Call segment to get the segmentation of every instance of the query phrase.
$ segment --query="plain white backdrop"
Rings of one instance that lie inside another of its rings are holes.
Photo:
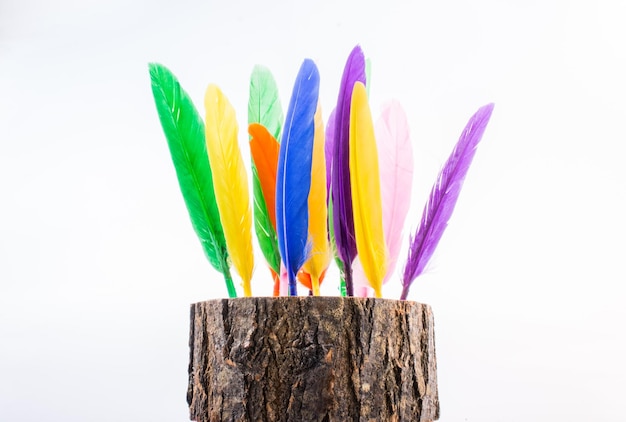
[[[207,83],[218,83],[235,107],[240,122],[245,122],[249,75],[254,64],[265,64],[275,73],[285,108],[297,70],[305,56],[315,60],[321,72],[321,98],[325,118],[335,103],[342,69],[349,51],[358,42],[372,62],[371,103],[375,116],[383,102],[394,97],[404,105],[411,125],[416,165],[412,209],[406,228],[414,230],[432,182],[471,114],[489,101],[497,104],[451,222],[428,273],[415,282],[409,299],[430,303],[435,311],[441,421],[622,421],[626,378],[624,330],[626,208],[624,155],[626,139],[626,14],[622,1],[543,1],[505,2],[492,0],[423,2],[398,1],[149,1],[145,0],[33,1],[1,0],[0,5],[0,421],[187,421],[188,305],[193,302],[226,296],[224,282],[206,261],[190,225],[152,99],[147,63],[155,60],[171,68],[200,108]],[[252,290],[259,295],[272,291],[259,253]],[[384,297],[398,298],[399,281],[385,286]],[[324,294],[336,294],[336,283],[330,279],[323,287]],[[245,159],[247,153],[245,127],[239,133]]]

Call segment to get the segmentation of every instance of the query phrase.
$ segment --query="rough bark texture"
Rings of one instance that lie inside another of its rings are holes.
[[[413,302],[366,298],[318,297],[245,298],[214,300],[191,305],[190,353],[188,399],[191,420],[200,422],[217,421],[431,421],[439,418],[434,335],[434,321],[430,306]]]

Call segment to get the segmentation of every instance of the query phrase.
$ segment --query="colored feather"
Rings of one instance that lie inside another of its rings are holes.
[[[349,156],[349,139],[350,105],[354,84],[358,81],[365,83],[365,61],[363,53],[360,47],[356,46],[349,56],[345,66],[341,82],[335,116],[335,136],[333,140],[333,157],[331,177],[331,190],[333,205],[333,218],[336,250],[343,263],[347,294],[353,296],[352,269],[352,264],[357,252],[354,234],[354,224],[350,183]]]
[[[493,104],[489,104],[479,109],[470,119],[447,161],[439,174],[436,182],[432,189],[427,203],[424,208],[420,224],[415,234],[410,241],[408,257],[403,276],[403,288],[401,299],[406,299],[411,284],[424,270],[444,232],[455,206],[466,175],[473,159],[477,146],[483,135],[493,110]]]
[[[351,189],[354,217],[355,238],[359,257],[363,270],[376,297],[382,297],[382,284],[387,268],[387,250],[383,230],[383,222],[377,149],[374,129],[365,86],[362,82],[355,82],[351,103],[349,148]]]
[[[289,295],[293,296],[297,295],[296,284],[296,275],[306,260],[308,252],[308,198],[311,182],[311,174],[313,142],[315,128],[314,117],[317,107],[319,88],[319,74],[316,66],[310,59],[306,59],[300,69],[296,79],[283,130],[277,173],[276,202],[276,215],[279,250],[289,278]]]
[[[311,247],[311,254],[303,266],[303,270],[308,274],[310,281],[310,288],[315,296],[319,295],[319,287],[330,261],[331,256],[328,236],[327,213],[326,171],[324,141],[324,129],[322,118],[321,107],[319,103],[314,118],[315,125],[312,157],[311,176],[311,186],[308,201],[309,217],[308,230]]]
[[[181,87],[175,76],[163,65],[152,63],[149,66],[153,94],[163,130],[166,136],[182,194],[194,229],[202,245],[204,252],[212,266],[224,276],[230,298],[237,296],[230,273],[227,250],[214,192],[212,175],[206,149],[204,124],[190,97]]]
[[[410,205],[413,179],[413,154],[408,123],[405,112],[398,101],[392,101],[384,106],[381,116],[376,123],[375,128],[379,157],[379,163],[381,183],[381,192],[383,219],[383,225],[388,254],[388,268],[383,284],[391,278],[395,269],[403,238],[403,228]]]
[[[357,255],[353,262],[352,268],[353,274],[354,297],[369,297],[373,296],[373,290],[370,286],[369,282],[365,273],[362,266],[359,255]]]
[[[262,141],[251,141],[250,145],[252,158],[254,213],[254,227],[261,250],[267,262],[274,281],[274,292],[276,296],[279,287],[280,257],[277,240],[275,216],[275,201],[276,169],[279,145],[275,139],[279,138],[283,120],[283,114],[276,83],[269,69],[257,64],[253,70],[250,80],[248,108],[248,124],[260,124],[264,133],[260,129],[256,130],[257,135],[262,137]],[[257,169],[258,163],[263,156],[263,163],[270,166],[263,169]],[[249,130],[250,135],[254,139],[254,134]],[[267,151],[258,151],[267,147]]]
[[[254,186],[255,228],[261,250],[274,274],[280,272],[280,256],[278,248],[276,229],[275,202],[276,175],[280,145],[267,130],[264,126],[254,123],[249,126],[248,130],[251,137],[250,144],[250,149],[253,163],[252,167],[254,176],[253,180]],[[278,279],[274,277],[274,282]]]
[[[254,165],[257,169],[264,199],[272,226],[276,228],[275,196],[276,198],[276,178],[280,145],[264,126],[254,123],[249,126],[248,130],[251,137],[250,144],[250,150]]]
[[[287,272],[287,270],[282,262],[281,263],[281,269],[279,277],[278,295],[281,296],[288,296],[289,294],[289,276]]]
[[[211,84],[207,89],[205,96],[206,120],[206,137],[207,149],[214,182],[215,195],[230,257],[236,270],[241,277],[245,296],[251,296],[251,288],[250,284],[254,266],[251,228],[252,220],[246,171],[238,144],[238,129],[234,109],[218,87]]]
[[[269,215],[267,205],[264,198],[260,178],[256,166],[252,164],[251,168],[253,176],[253,192],[254,222],[255,230],[260,247],[271,271],[274,281],[277,281],[273,274],[278,272],[280,263],[280,255],[278,249],[276,232]]]

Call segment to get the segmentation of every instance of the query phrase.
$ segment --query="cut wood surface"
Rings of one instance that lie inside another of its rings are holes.
[[[414,302],[369,298],[317,297],[250,297],[246,298],[212,300],[191,305],[190,351],[188,399],[191,420],[200,422],[217,421],[431,421],[439,418],[433,315],[430,306]]]

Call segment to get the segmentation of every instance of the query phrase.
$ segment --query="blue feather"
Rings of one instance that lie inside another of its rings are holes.
[[[311,181],[312,154],[314,134],[314,116],[317,108],[319,89],[319,72],[313,61],[307,58],[302,64],[296,79],[283,130],[278,163],[276,197],[276,218],[279,249],[283,263],[287,271],[289,280],[289,296],[297,296],[296,283],[296,275],[306,260],[308,253],[308,198]]]

